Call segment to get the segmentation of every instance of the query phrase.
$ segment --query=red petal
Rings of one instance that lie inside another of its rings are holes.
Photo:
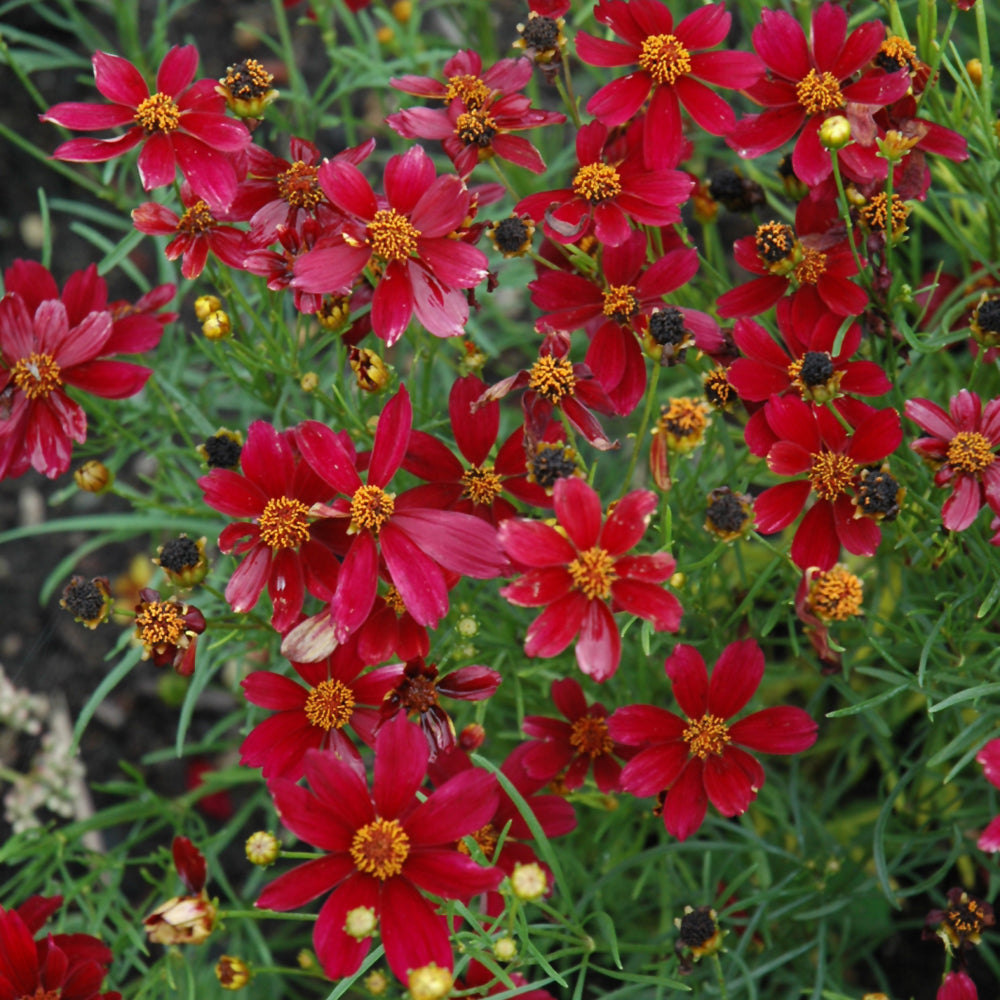
[[[167,53],[163,59],[157,73],[156,84],[156,90],[175,97],[193,81],[198,62],[198,52],[194,45],[174,46]]]
[[[340,854],[326,856],[309,861],[280,876],[265,887],[256,904],[258,908],[285,911],[296,909],[326,892],[348,875],[354,866],[349,855]]]
[[[673,694],[679,706],[688,719],[700,719],[708,710],[709,679],[705,663],[701,655],[694,647],[686,645],[677,645],[665,664],[665,670],[672,683]]]
[[[976,756],[976,761],[983,766],[985,779],[996,787],[1000,788],[1000,739],[994,738],[986,743]]]
[[[456,444],[463,457],[473,466],[481,466],[486,460],[499,432],[500,414],[498,401],[490,401],[473,412],[472,405],[486,389],[485,385],[474,373],[455,380],[449,395],[449,413]]]
[[[474,769],[459,773],[442,784],[407,817],[404,826],[412,844],[427,845],[451,844],[486,825],[496,811],[498,800],[496,778],[482,770]]]
[[[735,816],[743,813],[756,796],[756,792],[746,772],[737,759],[737,755],[742,753],[736,749],[727,747],[722,755],[710,755],[705,761],[703,776],[705,790],[712,804],[725,816]]]
[[[331,203],[344,212],[371,221],[378,209],[376,198],[371,186],[357,167],[345,161],[334,158],[323,163],[318,172],[317,181]]]
[[[538,616],[526,632],[525,651],[528,656],[552,657],[563,651],[569,645],[580,630],[589,602],[580,591],[573,591],[554,603]]]
[[[524,607],[537,607],[550,604],[566,595],[572,588],[572,579],[564,566],[539,568],[532,570],[513,582],[501,588],[500,593],[510,603]]]
[[[817,500],[807,513],[796,530],[791,546],[790,555],[795,565],[802,569],[816,567],[822,570],[828,570],[836,563],[840,553],[841,544],[834,519],[833,506],[829,501]]]
[[[625,123],[637,112],[649,94],[651,83],[650,77],[645,72],[634,72],[624,77],[614,80],[599,89],[589,100],[586,109],[588,113],[599,119],[607,126],[615,126]],[[580,41],[585,35],[581,32],[577,37],[578,51]],[[635,62],[633,58],[629,57],[628,62]],[[627,63],[615,63],[615,65],[623,65]]]
[[[391,522],[398,530],[404,532],[433,561],[454,572],[477,579],[489,579],[498,575],[506,564],[499,547],[496,529],[478,517],[460,512],[435,510],[430,508],[412,508],[398,511]]]
[[[510,558],[521,565],[541,568],[567,565],[577,557],[577,552],[564,536],[550,526],[538,521],[530,521],[518,518],[512,518],[504,521],[498,528],[499,543]]]
[[[963,531],[973,523],[984,502],[983,491],[980,483],[973,477],[960,472],[953,481],[953,491],[942,507],[942,519],[944,527],[951,531]]]
[[[618,709],[608,718],[609,733],[614,741],[640,747],[643,743],[655,743],[679,741],[687,725],[685,721],[670,711],[651,705],[629,705]]]
[[[663,815],[664,825],[667,831],[682,841],[698,830],[704,820],[707,810],[707,797],[704,786],[702,762],[697,758],[692,758],[668,793],[664,804]]]
[[[408,971],[433,963],[450,971],[454,967],[448,924],[405,878],[397,877],[383,882],[381,920],[381,933],[388,963],[393,972],[402,982],[406,982]]]
[[[753,638],[731,643],[724,649],[714,667],[709,687],[708,712],[726,720],[737,714],[747,703],[757,689],[764,674],[765,665],[762,651]]]
[[[933,435],[946,441],[950,441],[958,433],[958,428],[950,416],[940,406],[929,400],[920,398],[907,400],[904,406],[904,412],[907,418],[918,424],[921,428]]]
[[[636,490],[628,493],[619,501],[605,523],[600,535],[599,544],[605,551],[614,556],[620,555],[635,546],[641,539],[658,505],[657,496],[652,491]]]
[[[730,726],[729,733],[733,742],[759,752],[779,754],[790,754],[802,752],[812,746],[816,741],[818,729],[816,722],[803,709],[787,706],[780,706],[765,709],[752,714]]]
[[[754,509],[757,530],[763,534],[771,534],[779,531],[788,526],[801,512],[810,492],[810,484],[805,480],[783,483],[766,490],[754,500]]]
[[[95,79],[95,85],[101,94],[110,100],[123,105],[129,105],[134,109],[149,96],[149,89],[139,70],[127,60],[119,56],[99,51],[94,53],[92,57]]]
[[[382,908],[380,899],[379,882],[371,877],[356,872],[341,883],[320,910],[313,931],[313,946],[325,974],[332,980],[341,980],[356,973],[372,944],[372,937],[356,939],[344,931],[348,912],[362,906],[379,912]]]
[[[372,299],[371,320],[373,332],[391,347],[402,335],[408,326],[414,310],[414,296],[410,278],[409,268],[405,262],[392,261],[386,269],[377,285]]]
[[[342,642],[363,623],[370,613],[377,591],[378,565],[378,547],[370,534],[366,530],[356,536],[344,559],[341,569],[336,591],[331,601],[330,612],[335,622],[335,636],[338,642]]]
[[[622,770],[620,781],[622,789],[638,797],[654,796],[668,788],[673,784],[690,758],[687,744],[680,740],[658,745],[643,750],[628,762]]]
[[[579,477],[572,476],[558,479],[553,490],[554,508],[560,524],[568,533],[573,544],[581,551],[585,551],[595,546],[601,532],[602,512],[600,498],[596,491]]]
[[[615,619],[605,604],[597,600],[590,600],[585,614],[575,648],[578,665],[583,672],[599,683],[603,682],[614,674],[620,661],[621,651],[621,640]]]
[[[373,798],[378,815],[384,818],[395,818],[413,804],[416,791],[420,786],[426,775],[430,750],[427,741],[419,727],[407,720],[405,713],[400,713],[380,727],[376,736],[373,793]]]
[[[655,585],[637,580],[619,579],[613,583],[611,588],[616,607],[649,621],[656,631],[676,632],[680,626],[683,610],[678,600],[674,595]]]
[[[265,544],[256,544],[233,573],[225,588],[225,597],[235,612],[244,613],[250,611],[257,603],[269,576],[271,561],[271,551]]]
[[[378,421],[368,470],[368,483],[383,488],[390,480],[400,466],[407,447],[412,421],[412,406],[405,385],[401,385],[398,391],[385,405]]]

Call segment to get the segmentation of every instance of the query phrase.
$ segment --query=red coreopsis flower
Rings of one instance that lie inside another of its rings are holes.
[[[709,4],[688,15],[675,26],[669,8],[658,0],[600,0],[593,13],[597,21],[611,28],[623,41],[610,41],[579,32],[576,38],[577,55],[587,64],[604,67],[620,67],[638,64],[638,69],[600,88],[587,103],[587,111],[608,126],[622,125],[638,112],[647,97],[651,97],[643,134],[643,153],[646,166],[653,170],[673,166],[670,160],[682,140],[681,105],[701,128],[714,135],[725,135],[735,125],[735,115],[729,104],[704,84],[735,89],[748,88],[762,76],[764,66],[754,54],[731,51],[705,51],[721,43],[730,29],[731,17],[722,3]]]
[[[484,868],[456,849],[456,841],[482,827],[497,810],[496,780],[484,771],[471,770],[440,785],[422,802],[415,797],[427,774],[429,749],[421,730],[401,716],[383,725],[376,737],[373,787],[369,792],[361,764],[313,749],[306,754],[305,769],[310,791],[280,778],[271,785],[275,803],[284,824],[301,839],[326,853],[284,874],[266,887],[256,905],[282,911],[292,910],[331,890],[320,910],[313,931],[313,946],[326,975],[337,980],[355,973],[369,949],[377,922],[389,967],[405,983],[408,970],[434,962],[442,968],[454,969],[448,921],[423,894],[464,900],[497,887],[504,873],[494,867]]]
[[[200,610],[190,605],[171,600],[161,600],[159,592],[149,588],[144,588],[139,591],[140,602],[135,606],[135,638],[144,647],[142,659],[149,659],[157,668],[169,665],[181,676],[189,676],[194,672],[196,653],[197,637],[206,629],[206,621]]]
[[[621,640],[611,607],[647,619],[657,631],[677,631],[683,609],[675,597],[660,586],[673,572],[677,562],[666,552],[639,556],[626,554],[640,541],[659,502],[653,492],[640,490],[625,494],[605,521],[598,493],[583,480],[572,476],[557,481],[552,492],[559,529],[540,522],[511,518],[499,526],[500,543],[514,562],[529,568],[523,576],[502,588],[501,593],[512,605],[546,608],[528,629],[525,646],[527,656],[555,657],[574,641],[579,668],[600,683],[616,672],[621,654]]]
[[[269,291],[280,291],[290,287],[294,279],[295,261],[318,244],[323,237],[323,228],[319,220],[309,217],[300,217],[296,227],[277,226],[276,238],[281,248],[277,250],[262,248],[249,249],[243,263],[244,269],[251,273],[265,278]],[[315,314],[324,304],[323,294],[314,294],[295,288],[293,292],[295,308],[302,314]]]
[[[907,400],[904,409],[905,415],[930,435],[914,441],[910,448],[937,468],[933,479],[936,485],[943,487],[950,485],[953,491],[942,507],[942,520],[945,528],[952,531],[962,531],[969,527],[984,504],[988,504],[996,514],[1000,514],[1000,464],[997,460],[996,450],[1000,444],[1000,399],[991,400],[983,407],[980,396],[964,388],[951,399],[948,413],[928,399]]]
[[[609,129],[601,122],[592,122],[578,129],[576,140],[578,166],[570,188],[538,193],[521,200],[514,210],[519,214],[526,213],[536,221],[543,220],[546,236],[559,243],[574,243],[591,230],[599,242],[606,246],[621,246],[632,234],[632,223],[653,226],[670,225],[680,220],[679,206],[688,198],[694,183],[689,174],[673,169],[647,170],[643,163],[640,150],[634,147],[621,159],[610,154],[607,148]]]
[[[981,764],[987,781],[996,788],[1000,788],[1000,738],[996,738],[987,742],[976,756],[976,761]],[[977,845],[980,850],[991,852],[1000,851],[1000,815],[993,818],[978,839]]]
[[[400,466],[407,449],[412,423],[412,407],[404,385],[380,414],[365,483],[360,477],[353,449],[347,449],[341,437],[319,422],[309,421],[299,427],[297,441],[311,467],[342,496],[330,506],[315,504],[312,513],[347,525],[348,547],[328,608],[297,626],[286,640],[283,652],[291,658],[307,661],[319,659],[361,626],[370,614],[376,597],[380,558],[384,561],[387,574],[417,624],[433,627],[448,610],[448,586],[446,570],[482,580],[497,576],[506,563],[497,545],[495,528],[476,516],[428,507],[404,493],[398,496],[386,489]]]
[[[17,291],[9,291],[0,302],[0,479],[21,476],[30,466],[50,478],[56,478],[69,468],[73,441],[81,443],[86,440],[87,420],[84,409],[67,394],[68,387],[110,399],[126,398],[140,392],[151,374],[150,368],[106,358],[113,350],[134,349],[129,341],[148,340],[142,331],[119,339],[123,347],[114,347],[114,326],[111,314],[105,310],[90,312],[71,325],[69,308],[58,298],[43,299],[33,310]]]
[[[237,185],[237,173],[227,154],[240,152],[251,142],[246,125],[224,114],[225,100],[216,92],[217,80],[206,79],[193,82],[199,55],[193,45],[170,48],[157,72],[156,89],[152,94],[137,68],[121,57],[98,51],[92,58],[96,87],[112,104],[63,103],[53,106],[41,119],[73,130],[89,131],[128,126],[128,131],[116,138],[101,140],[85,138],[69,140],[53,151],[54,158],[74,162],[105,162],[142,144],[138,165],[143,187],[146,191],[173,183],[178,166],[196,195],[207,203],[213,212],[224,212],[233,200]]]
[[[210,253],[231,268],[241,269],[246,255],[244,245],[246,234],[241,230],[223,222],[231,217],[229,213],[214,214],[205,201],[193,194],[186,182],[182,185],[181,197],[185,210],[181,216],[165,205],[154,202],[144,203],[131,212],[135,229],[148,235],[173,237],[163,252],[169,261],[182,257],[181,274],[188,279],[193,279],[201,275]]]
[[[485,384],[476,376],[471,374],[455,380],[449,394],[449,413],[452,432],[459,452],[468,467],[440,440],[419,430],[412,431],[403,466],[407,471],[429,481],[429,485],[411,491],[412,497],[434,507],[452,509],[478,516],[494,524],[517,513],[515,506],[501,494],[506,491],[520,501],[539,507],[551,507],[551,502],[543,488],[528,482],[523,441],[523,427],[516,430],[500,447],[494,462],[489,462],[489,455],[496,441],[500,425],[499,402],[491,401],[473,410],[472,406],[486,390]]]
[[[291,663],[294,670],[306,687],[286,675],[268,671],[253,671],[241,682],[247,701],[275,712],[257,725],[243,741],[240,750],[242,764],[261,768],[264,779],[284,778],[297,782],[303,775],[306,750],[311,749],[330,750],[339,757],[359,758],[358,748],[345,731],[349,728],[365,745],[374,746],[375,731],[379,722],[379,708],[385,695],[397,684],[403,671],[403,664],[391,664],[362,674],[365,664],[358,657],[354,642],[339,646],[329,657],[313,663]]]
[[[405,153],[390,158],[384,171],[385,198],[380,200],[356,166],[343,160],[329,160],[319,168],[319,184],[331,203],[347,216],[342,233],[331,241],[295,259],[293,287],[312,293],[342,293],[348,291],[367,266],[379,273],[372,302],[371,329],[391,347],[402,335],[413,316],[436,337],[462,336],[470,310],[465,290],[478,284],[486,277],[488,261],[484,253],[460,239],[452,238],[468,215],[471,195],[456,175],[437,176],[431,158],[417,145]]]
[[[580,684],[573,677],[552,682],[551,698],[566,721],[535,715],[524,717],[523,730],[534,739],[528,743],[522,759],[525,770],[533,777],[548,782],[558,777],[562,786],[570,792],[580,787],[592,765],[594,778],[601,792],[608,794],[618,791],[622,766],[615,758],[630,758],[637,751],[611,739],[607,723],[608,710],[599,702],[588,705]]]
[[[113,957],[112,952],[96,937],[84,933],[64,934],[48,934],[36,941],[33,936],[38,933],[47,919],[62,905],[63,897],[32,896],[16,909],[6,910],[0,906],[0,996],[13,1000],[23,997],[30,999],[56,997],[62,1000],[121,1000],[118,992],[99,992]]]
[[[802,511],[811,494],[816,498],[795,532],[790,553],[793,562],[802,569],[814,566],[826,571],[837,563],[841,545],[856,555],[873,556],[882,537],[877,519],[863,514],[858,502],[859,476],[864,467],[877,464],[898,447],[903,437],[898,413],[893,409],[876,410],[858,402],[850,410],[856,421],[851,434],[828,408],[814,407],[793,396],[773,397],[765,406],[766,421],[777,439],[766,455],[768,467],[778,475],[796,478],[765,490],[755,501],[757,531],[767,534],[785,529]]]
[[[936,1000],[978,1000],[978,992],[975,983],[964,970],[946,972],[936,996]],[[961,0],[957,1],[961,10],[970,8],[962,5]]]
[[[321,525],[314,524],[309,512],[313,504],[330,498],[330,488],[299,455],[292,432],[281,433],[265,421],[253,421],[239,459],[242,473],[227,469],[214,469],[198,481],[207,505],[231,517],[250,518],[228,525],[218,538],[221,551],[245,556],[226,585],[225,595],[233,610],[241,614],[252,610],[266,585],[273,608],[271,623],[278,632],[285,632],[299,619],[306,590],[322,592],[334,587],[338,563]]]
[[[743,814],[766,780],[762,765],[747,751],[792,755],[808,749],[816,741],[818,726],[803,709],[787,706],[766,708],[734,722],[728,721],[745,707],[761,682],[765,670],[764,655],[753,639],[728,644],[709,677],[703,657],[694,647],[679,644],[664,665],[683,717],[653,705],[632,705],[617,709],[608,722],[611,738],[641,749],[624,767],[621,778],[622,789],[642,798],[667,791],[662,817],[667,831],[682,841],[698,830],[705,817],[709,800],[724,817]]]
[[[725,140],[741,156],[755,159],[791,140],[802,129],[791,156],[795,175],[810,187],[823,181],[832,171],[831,154],[820,144],[819,131],[824,121],[834,114],[848,117],[854,142],[836,153],[845,172],[858,181],[885,179],[888,161],[879,158],[872,112],[901,98],[910,87],[910,74],[876,69],[855,80],[855,75],[873,61],[884,39],[886,30],[880,21],[867,21],[847,35],[848,18],[846,9],[826,1],[813,12],[809,40],[799,22],[788,12],[763,9],[760,23],[752,32],[753,47],[768,68],[767,76],[744,90],[750,98],[768,110],[742,119]]]

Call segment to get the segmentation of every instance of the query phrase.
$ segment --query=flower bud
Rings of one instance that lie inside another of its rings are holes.
[[[311,371],[304,374],[300,381],[300,386],[303,392],[307,393],[311,393],[315,391],[319,384],[319,380],[318,375]]]
[[[242,989],[250,980],[250,971],[246,962],[236,957],[224,955],[220,957],[215,967],[215,973],[222,988],[231,991]]]
[[[74,479],[79,489],[86,492],[98,494],[104,492],[111,487],[114,481],[114,475],[100,460],[90,460],[74,471]]]
[[[411,0],[397,0],[391,6],[390,11],[393,18],[399,23],[404,25],[408,23],[412,17],[413,5]]]
[[[533,901],[539,899],[546,894],[549,888],[546,872],[537,862],[525,864],[516,863],[510,877],[510,882],[513,893],[519,899],[523,901]]]
[[[253,864],[264,868],[274,863],[280,855],[280,843],[274,835],[266,831],[257,831],[249,836],[245,845],[247,859]]]
[[[517,955],[518,951],[516,942],[513,938],[505,936],[498,939],[493,946],[493,953],[496,958],[501,961],[508,962],[514,959]]]
[[[359,906],[348,911],[345,917],[344,933],[358,941],[371,937],[375,932],[377,925],[377,917],[373,908],[363,906]]]
[[[819,128],[819,137],[821,145],[828,150],[840,150],[852,142],[850,121],[843,115],[835,115],[826,119]]]
[[[981,85],[983,77],[983,67],[980,59],[976,58],[972,58],[966,62],[965,67],[968,75],[972,83],[977,87]]]
[[[229,316],[225,311],[219,309],[209,314],[202,325],[202,329],[204,336],[208,339],[214,341],[223,339],[231,333],[231,322]]]
[[[199,321],[203,322],[213,313],[222,308],[222,302],[216,295],[202,295],[195,300],[194,309],[196,316]]]
[[[382,971],[376,968],[364,978],[363,983],[365,987],[372,996],[380,996],[384,994],[390,985],[389,977]]]
[[[412,1000],[443,1000],[451,990],[454,983],[453,976],[449,970],[441,967],[432,962],[425,966],[410,971],[408,975],[408,986]]]
[[[159,547],[153,563],[160,566],[169,580],[179,589],[190,589],[203,581],[210,569],[205,552],[206,537],[191,541],[185,532]]]
[[[485,730],[481,725],[474,723],[470,723],[464,727],[459,735],[458,740],[459,747],[465,752],[470,753],[480,748],[485,740],[486,734]]]
[[[374,393],[385,389],[390,380],[390,371],[380,356],[370,349],[353,347],[350,352],[349,359],[350,366],[355,375],[358,386],[362,391]]]
[[[163,945],[200,944],[211,935],[216,919],[216,909],[203,890],[199,895],[172,898],[153,911],[143,922],[149,940]]]

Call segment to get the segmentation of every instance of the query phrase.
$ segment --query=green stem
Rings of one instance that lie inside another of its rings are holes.
[[[632,481],[639,455],[651,418],[652,412],[656,397],[656,391],[662,366],[658,363],[654,365],[652,377],[647,388],[645,403],[638,431],[636,433],[632,454],[630,458],[628,469],[623,481],[623,496],[627,492]]]
[[[727,1000],[728,996],[725,979],[720,958],[717,953],[712,956],[712,961],[716,976],[719,986],[719,990],[722,1000]]]

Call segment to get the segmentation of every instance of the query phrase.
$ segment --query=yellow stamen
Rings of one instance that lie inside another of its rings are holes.
[[[374,485],[362,485],[355,493],[351,502],[351,529],[356,532],[365,529],[377,534],[385,522],[389,520],[394,510],[394,496]]]
[[[28,357],[20,359],[13,367],[11,377],[13,384],[25,394],[29,400],[46,397],[62,385],[60,367],[51,354],[39,354],[33,351]]]
[[[655,83],[673,85],[679,77],[690,72],[691,64],[689,52],[676,36],[669,34],[649,35],[643,42],[638,62],[640,67],[650,75]]]
[[[830,501],[844,493],[853,480],[857,466],[851,458],[846,455],[825,451],[812,454],[812,464],[808,476],[812,489],[820,499]]]
[[[311,725],[324,730],[341,729],[348,723],[353,713],[355,699],[352,690],[337,679],[328,679],[309,691],[305,705],[305,713]]]
[[[300,501],[286,496],[270,499],[258,519],[261,540],[273,549],[296,548],[309,539],[308,507]]]
[[[996,458],[989,441],[983,434],[976,432],[958,432],[948,445],[947,455],[948,464],[960,472],[976,475],[982,472],[992,464]]]
[[[592,163],[584,165],[580,168],[573,179],[572,186],[574,193],[592,203],[598,203],[615,197],[621,193],[622,188],[619,174],[613,166],[603,163]]]
[[[826,111],[844,107],[845,101],[836,77],[828,71],[819,74],[812,68],[796,87],[796,98],[808,115],[813,115]]]
[[[610,597],[612,583],[618,578],[614,568],[615,562],[612,556],[602,548],[594,547],[579,554],[578,558],[569,563],[568,568],[574,588],[583,592],[586,598],[605,600]]]
[[[367,824],[356,832],[349,850],[358,872],[370,874],[383,881],[399,874],[409,853],[409,839],[398,820],[387,820],[379,818]]]
[[[502,493],[502,484],[500,476],[496,473],[493,466],[483,466],[466,469],[462,476],[463,491],[462,496],[478,505],[489,505]]]
[[[156,92],[145,99],[140,103],[135,113],[134,120],[143,128],[148,136],[156,132],[169,133],[179,128],[180,111],[177,104],[170,96],[161,92]]]
[[[572,724],[569,742],[578,752],[594,758],[611,753],[613,749],[613,742],[610,736],[607,724],[605,719],[586,715],[580,717]]]
[[[576,382],[572,364],[568,359],[562,359],[549,355],[541,355],[530,369],[529,387],[537,392],[540,397],[555,405],[565,397],[573,394]]]
[[[318,183],[318,167],[298,160],[277,176],[276,181],[280,197],[291,206],[311,211],[318,205],[327,201],[326,197]]]
[[[367,227],[367,236],[374,255],[386,262],[405,259],[413,255],[417,248],[417,241],[421,234],[406,218],[394,209],[383,209],[376,212],[374,217]]]
[[[688,724],[682,734],[683,740],[689,744],[689,749],[692,755],[704,759],[710,754],[721,756],[725,747],[731,740],[728,729],[723,718],[707,713],[697,720],[687,719]]]

